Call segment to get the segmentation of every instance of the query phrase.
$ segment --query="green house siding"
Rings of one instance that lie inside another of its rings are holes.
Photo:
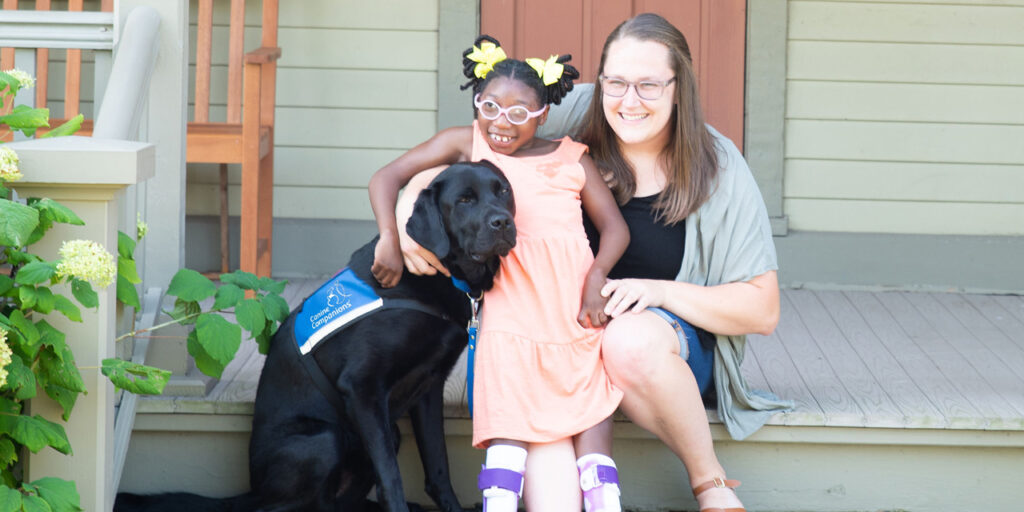
[[[977,5],[938,1],[932,2],[792,1],[788,5],[788,24],[783,207],[791,229],[810,231],[976,235],[1024,235],[1024,87],[1024,56],[1024,1],[987,2]]]
[[[304,0],[300,2],[281,2],[278,41],[283,51],[278,70],[275,142],[275,217],[291,219],[372,219],[365,187],[373,172],[437,131],[437,81],[439,34],[439,1],[412,0],[373,2],[352,0]],[[216,215],[219,210],[217,195],[217,165],[189,164],[187,214],[194,216]],[[215,56],[212,91],[222,90],[212,96],[211,117],[224,116],[223,84],[227,75],[226,55]],[[229,202],[231,215],[239,215],[240,176],[238,166],[229,166]],[[216,2],[214,42],[226,41],[228,11],[225,2]],[[247,48],[258,43],[259,5],[247,6]],[[191,12],[194,32],[196,5]]]

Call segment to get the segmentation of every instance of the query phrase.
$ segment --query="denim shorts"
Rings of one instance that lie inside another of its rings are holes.
[[[667,321],[675,331],[679,341],[680,351],[678,355],[687,362],[693,373],[702,397],[708,397],[713,381],[713,368],[714,356],[713,349],[707,348],[701,343],[696,330],[693,326],[678,316],[664,309],[651,307],[647,309]]]

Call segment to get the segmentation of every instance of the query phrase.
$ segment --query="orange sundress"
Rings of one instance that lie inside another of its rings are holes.
[[[484,295],[479,334],[475,356],[474,389],[473,445],[483,449],[491,439],[509,439],[527,442],[549,442],[569,437],[599,423],[614,412],[622,398],[622,391],[612,385],[601,360],[602,329],[585,329],[575,321],[580,310],[584,279],[594,259],[583,226],[580,194],[585,182],[585,173],[579,159],[588,148],[565,137],[553,152],[540,156],[510,157],[493,152],[474,121],[472,161],[488,159],[502,169],[512,185],[516,206],[517,245],[503,260],[493,288]]]

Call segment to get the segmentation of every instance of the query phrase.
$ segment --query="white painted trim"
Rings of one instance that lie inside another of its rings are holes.
[[[114,18],[112,13],[94,12],[17,11],[0,11],[0,47],[29,48],[71,48],[112,50],[115,43]]]

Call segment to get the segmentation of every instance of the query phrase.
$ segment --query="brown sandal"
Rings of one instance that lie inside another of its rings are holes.
[[[734,489],[742,484],[737,480],[729,480],[717,477],[693,488],[693,494],[695,498],[700,494],[712,488],[726,488]],[[700,509],[700,512],[746,512],[746,508],[729,508],[725,509],[718,507]]]

